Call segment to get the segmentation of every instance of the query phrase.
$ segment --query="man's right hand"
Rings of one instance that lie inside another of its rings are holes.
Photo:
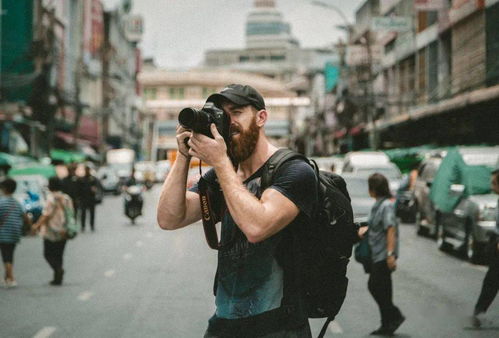
[[[188,148],[186,139],[192,136],[192,132],[179,125],[176,130],[176,136],[178,148],[178,151],[184,156],[188,159],[190,159],[192,155],[189,155],[189,146]]]

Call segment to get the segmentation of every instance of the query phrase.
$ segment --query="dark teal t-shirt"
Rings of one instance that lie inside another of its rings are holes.
[[[284,270],[281,257],[287,253],[282,250],[285,238],[284,233],[290,226],[305,226],[304,221],[311,215],[316,203],[316,181],[315,174],[310,166],[302,160],[292,160],[283,164],[275,174],[273,184],[267,189],[275,189],[292,201],[299,208],[300,213],[291,224],[282,231],[263,241],[255,244],[248,242],[245,236],[235,223],[228,211],[224,214],[222,220],[221,241],[222,247],[218,254],[218,265],[216,286],[216,318],[235,319],[251,317],[280,307],[284,294]],[[257,198],[261,198],[260,179],[263,166],[243,183]],[[203,177],[210,182],[216,181],[215,170],[210,170]],[[199,192],[196,184],[190,191]]]

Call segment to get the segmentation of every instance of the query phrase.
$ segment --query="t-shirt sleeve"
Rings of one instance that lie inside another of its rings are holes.
[[[393,227],[397,226],[397,220],[395,214],[394,205],[395,204],[388,200],[384,202],[383,211],[383,226],[386,231],[388,227],[393,226]]]
[[[273,182],[269,188],[277,190],[291,201],[298,207],[300,211],[310,217],[317,202],[317,185],[315,173],[310,165],[302,160],[297,159],[286,162],[281,166],[275,174]]]
[[[207,180],[209,182],[215,182],[216,180],[216,174],[214,169],[212,168],[205,173],[203,174],[203,178]],[[194,184],[191,188],[187,189],[190,191],[199,194],[199,180],[198,182]]]

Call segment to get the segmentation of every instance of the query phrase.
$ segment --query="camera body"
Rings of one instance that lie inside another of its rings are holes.
[[[194,132],[202,134],[212,138],[214,138],[210,129],[210,125],[214,123],[218,131],[227,143],[230,137],[229,127],[230,129],[230,117],[221,109],[217,107],[211,102],[206,102],[202,109],[198,110],[193,108],[185,108],[180,111],[178,119],[181,126]]]

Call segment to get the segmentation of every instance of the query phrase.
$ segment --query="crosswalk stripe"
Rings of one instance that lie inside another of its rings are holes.
[[[56,328],[54,327],[44,327],[36,333],[33,337],[34,338],[47,338],[51,336],[56,330]]]
[[[85,291],[81,293],[78,297],[79,300],[82,301],[86,301],[90,299],[93,295],[94,293],[89,291]]]

